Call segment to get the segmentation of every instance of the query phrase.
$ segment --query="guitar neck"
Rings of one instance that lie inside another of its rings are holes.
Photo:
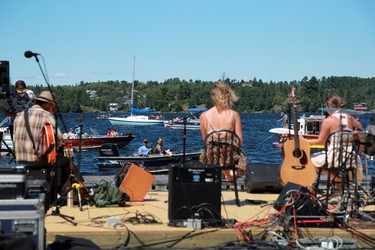
[[[298,124],[297,113],[295,104],[292,105],[293,113],[293,117],[294,133],[294,138],[295,150],[298,151],[300,150],[299,136],[298,131]]]

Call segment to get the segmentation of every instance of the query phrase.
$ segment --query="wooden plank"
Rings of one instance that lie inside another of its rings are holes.
[[[129,240],[128,247],[143,247],[164,248],[173,246],[174,248],[209,247],[223,246],[226,242],[233,241],[237,241],[236,233],[233,228],[206,228],[197,230],[189,229],[185,227],[173,227],[168,225],[168,191],[150,191],[143,202],[128,202],[126,207],[104,207],[100,208],[92,206],[85,205],[82,212],[78,206],[72,207],[63,206],[60,210],[62,214],[73,216],[78,225],[76,227],[58,216],[51,216],[51,210],[48,211],[45,221],[47,244],[53,242],[56,235],[63,235],[75,237],[81,237],[89,239],[102,248],[112,248],[122,246],[129,236]],[[255,194],[244,192],[239,192],[241,203],[241,207],[236,207],[234,200],[234,192],[230,191],[222,191],[222,217],[229,220],[234,220],[240,222],[244,222],[259,219],[267,218],[276,212],[272,207],[272,203],[278,198],[279,194]],[[338,236],[342,238],[352,238],[352,236],[343,230],[336,228],[308,228],[309,235],[315,238],[326,238],[330,236]],[[356,229],[372,237],[375,237],[375,223],[366,223],[362,222],[356,224]],[[148,218],[154,218],[162,224],[154,224],[130,223],[128,220],[137,216],[148,216]],[[107,225],[109,217],[118,217],[121,221],[119,225],[114,228]],[[246,200],[264,200],[271,204],[264,207],[257,205],[252,205]],[[248,227],[255,236],[263,232],[264,228],[251,226],[253,227]],[[366,246],[366,241],[358,242],[360,247]],[[279,226],[275,225],[276,228],[266,228],[269,230],[277,230]],[[368,206],[369,211],[374,210],[375,206]]]

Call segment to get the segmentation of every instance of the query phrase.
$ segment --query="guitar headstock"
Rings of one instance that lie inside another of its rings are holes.
[[[291,92],[289,98],[290,96],[290,101],[293,106],[297,105],[296,104],[295,90],[295,86],[292,86]]]

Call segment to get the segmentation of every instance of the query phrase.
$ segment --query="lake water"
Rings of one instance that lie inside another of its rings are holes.
[[[280,114],[256,113],[241,114],[244,140],[243,148],[247,155],[248,164],[280,164],[282,161],[281,149],[272,144],[279,139],[267,131],[272,128],[277,127],[282,124],[276,121],[280,118]],[[158,137],[164,138],[164,143],[166,148],[170,148],[175,151],[182,151],[183,147],[183,130],[174,130],[165,128],[162,126],[146,126],[128,127],[125,126],[121,127],[116,127],[118,132],[123,134],[132,133],[136,138],[132,141],[124,148],[120,150],[120,155],[132,155],[143,144],[143,140],[147,138],[150,144],[155,145]],[[62,113],[62,119],[58,119],[60,128],[63,132],[63,124],[64,122],[68,130],[72,127],[79,126],[79,120],[82,120],[83,131],[89,133],[90,128],[96,129],[100,134],[106,134],[108,127],[114,128],[107,119],[97,119],[98,113],[84,113],[80,114],[74,113]],[[119,170],[100,172],[96,164],[95,157],[99,156],[99,150],[94,151],[82,151],[81,156],[80,170],[83,175],[111,175],[116,174]],[[186,150],[189,151],[200,149],[203,145],[203,141],[201,137],[200,130],[188,130],[186,133]],[[165,113],[164,115],[167,120],[177,116],[183,116],[188,114]],[[4,155],[0,160],[2,164],[7,164],[11,158]],[[79,152],[75,152],[75,162],[77,166],[78,153]],[[119,116],[123,113],[113,113],[112,116]]]

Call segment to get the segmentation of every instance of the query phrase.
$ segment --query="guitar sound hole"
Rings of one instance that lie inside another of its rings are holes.
[[[301,165],[306,165],[308,162],[307,156],[304,151],[300,150],[295,150],[294,149],[293,154],[295,158],[299,158]]]
[[[294,150],[293,152],[293,156],[296,158],[300,158],[302,153],[301,154],[301,150]]]

